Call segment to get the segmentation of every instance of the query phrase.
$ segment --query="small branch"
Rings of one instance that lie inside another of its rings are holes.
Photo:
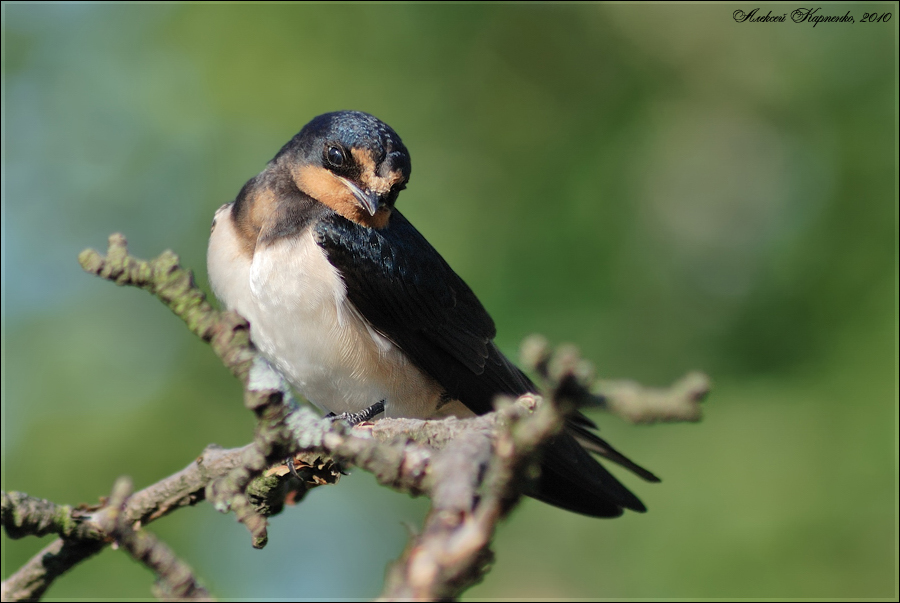
[[[253,505],[245,493],[247,486],[271,464],[292,452],[288,433],[283,427],[287,410],[282,403],[282,393],[279,389],[251,387],[250,373],[257,355],[250,341],[248,323],[235,313],[215,310],[194,283],[192,273],[180,266],[178,256],[168,250],[149,262],[128,255],[126,238],[120,234],[112,234],[109,239],[107,255],[103,256],[93,250],[85,250],[79,256],[79,262],[86,271],[121,285],[137,286],[155,295],[186,323],[191,332],[208,342],[227,368],[241,381],[245,389],[245,405],[256,413],[260,422],[254,442],[241,456],[241,462],[226,477],[209,486],[206,493],[220,511],[234,510],[237,518],[251,530],[254,547],[263,547],[267,539],[265,518],[254,510]]]
[[[702,409],[700,404],[707,396],[711,388],[710,378],[701,372],[690,372],[668,388],[649,388],[632,381],[622,380],[611,381],[603,380],[597,382],[596,391],[602,396],[609,411],[633,423],[676,422],[684,421],[691,422],[701,421]]]
[[[251,533],[251,543],[254,548],[263,548],[267,542],[267,522],[265,517],[255,509],[246,491],[253,480],[260,476],[268,467],[283,460],[296,451],[291,446],[290,432],[285,426],[287,418],[296,405],[280,389],[280,379],[263,360],[255,358],[247,372],[245,384],[245,404],[256,414],[258,421],[254,441],[243,454],[240,465],[224,477],[210,484],[205,494],[220,512],[233,511],[238,521],[244,524]]]
[[[153,535],[141,530],[134,530],[124,511],[133,487],[129,478],[120,478],[114,486],[105,512],[96,519],[100,527],[136,560],[147,566],[157,577],[154,589],[156,596],[164,600],[192,600],[205,601],[212,600],[205,588],[199,585],[190,567],[176,557],[173,551]]]
[[[214,351],[232,373],[245,383],[255,352],[249,340],[249,324],[234,312],[222,312],[215,309],[209,304],[203,292],[195,285],[192,272],[179,266],[179,256],[168,250],[149,262],[128,255],[126,238],[117,232],[109,237],[109,244],[106,257],[91,249],[84,250],[79,255],[78,260],[84,270],[121,286],[130,285],[146,290],[157,297],[179,317],[184,321],[191,332],[210,344]]]
[[[35,498],[19,492],[2,492],[2,506],[0,506],[0,522],[10,538],[17,539],[31,535],[40,537],[52,533],[67,537],[74,534],[79,524],[78,520],[74,517],[72,508],[67,505],[59,505],[47,500]]]
[[[489,546],[497,525],[517,503],[526,482],[524,475],[535,460],[539,447],[562,429],[565,416],[559,406],[551,403],[539,404],[535,396],[525,395],[515,402],[502,404],[498,411],[489,415],[497,430],[491,436],[482,431],[472,431],[448,444],[431,465],[435,484],[432,494],[432,508],[422,533],[414,538],[401,557],[389,570],[381,600],[414,599],[434,600],[455,598],[466,589],[482,580],[494,558]]]
[[[248,486],[270,466],[282,460],[298,449],[285,425],[287,416],[295,406],[292,401],[286,401],[283,392],[290,391],[278,378],[261,383],[250,373],[254,366],[260,367],[256,352],[249,339],[249,324],[235,313],[215,310],[194,283],[191,271],[182,268],[176,255],[168,250],[149,262],[128,255],[126,238],[119,233],[109,237],[107,255],[103,256],[93,250],[86,250],[79,255],[79,262],[86,271],[121,285],[130,285],[144,289],[156,296],[184,321],[192,332],[209,343],[225,365],[241,382],[245,390],[245,405],[256,414],[259,422],[254,442],[242,452],[240,460],[227,475],[209,484],[205,493],[220,511],[233,511],[239,521],[245,524],[251,533],[253,547],[262,548],[267,541],[266,519],[255,507],[246,492]]]
[[[602,408],[632,423],[644,424],[659,422],[696,422],[702,419],[702,408],[700,404],[707,396],[711,388],[710,378],[702,372],[690,372],[668,388],[661,389],[644,387],[632,381],[620,380],[596,380],[593,364],[581,358],[575,346],[560,346],[553,350],[545,338],[535,335],[526,339],[521,346],[521,357],[524,364],[540,376],[555,389],[556,395],[568,398],[578,406]]]
[[[287,419],[292,441],[302,450],[319,452],[372,473],[380,483],[396,490],[417,496],[428,492],[431,486],[427,472],[434,453],[433,449],[411,442],[408,437],[377,439],[373,436],[374,426],[362,426],[351,429],[342,423],[320,418],[308,408],[300,408]]]
[[[33,498],[21,493],[3,493],[2,523],[10,537],[20,537],[27,534],[38,535],[54,532],[67,538],[54,541],[2,583],[2,601],[38,600],[55,579],[81,561],[103,549],[109,542],[108,535],[100,526],[105,508],[79,509]],[[131,496],[121,513],[128,521],[136,526],[146,525],[178,508],[203,501],[206,484],[234,469],[247,447],[227,450],[211,444],[194,462],[183,470]]]
[[[224,449],[214,444],[206,447],[199,457],[182,470],[130,496],[124,511],[129,521],[134,522],[140,526],[145,525],[181,507],[194,505],[204,500],[206,487],[211,481],[232,470],[239,465],[241,457],[247,447],[232,449]]]
[[[82,561],[101,551],[105,546],[105,542],[86,540],[70,540],[59,538],[48,545],[0,585],[0,601],[30,601],[39,600],[55,579],[63,574]]]

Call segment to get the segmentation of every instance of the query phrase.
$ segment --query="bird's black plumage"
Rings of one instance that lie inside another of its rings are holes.
[[[386,335],[406,353],[414,363],[438,381],[452,398],[462,400],[476,413],[490,412],[493,395],[502,393],[514,395],[533,390],[530,381],[513,366],[505,366],[492,340],[496,333],[493,321],[471,290],[415,228],[395,209],[388,227],[380,230],[366,228],[334,214],[316,224],[317,240],[346,282],[349,300],[375,328]]]

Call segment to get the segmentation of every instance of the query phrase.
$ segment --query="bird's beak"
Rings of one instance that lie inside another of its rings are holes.
[[[370,215],[374,216],[378,210],[381,204],[380,195],[373,191],[369,190],[364,190],[345,178],[338,177],[344,185],[348,187],[354,196]]]

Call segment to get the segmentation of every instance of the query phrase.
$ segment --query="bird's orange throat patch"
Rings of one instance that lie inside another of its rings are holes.
[[[301,165],[294,170],[294,179],[299,189],[314,199],[329,207],[343,217],[366,227],[380,229],[388,225],[391,209],[385,206],[380,207],[373,216],[363,207],[345,183],[331,171],[319,166]],[[378,193],[383,193],[389,191],[393,183],[384,188],[385,183],[377,180],[389,180],[370,177],[370,172],[374,177],[374,162],[371,168],[365,166],[361,179],[363,186]]]

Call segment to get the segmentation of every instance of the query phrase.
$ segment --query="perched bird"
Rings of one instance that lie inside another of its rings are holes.
[[[262,172],[247,182],[234,201],[216,211],[208,249],[208,273],[214,292],[225,305],[248,319],[255,346],[304,397],[325,410],[359,419],[382,413],[387,417],[434,418],[488,413],[497,394],[517,396],[537,389],[494,345],[495,324],[472,291],[426,240],[394,206],[411,175],[410,155],[395,130],[376,118],[363,112],[341,111],[315,117],[277,153]],[[541,474],[531,495],[548,503],[586,515],[602,517],[619,516],[625,508],[644,512],[645,506],[588,453],[587,448],[625,466],[651,482],[658,479],[614,450],[590,430],[596,425],[578,413],[544,451]]]

